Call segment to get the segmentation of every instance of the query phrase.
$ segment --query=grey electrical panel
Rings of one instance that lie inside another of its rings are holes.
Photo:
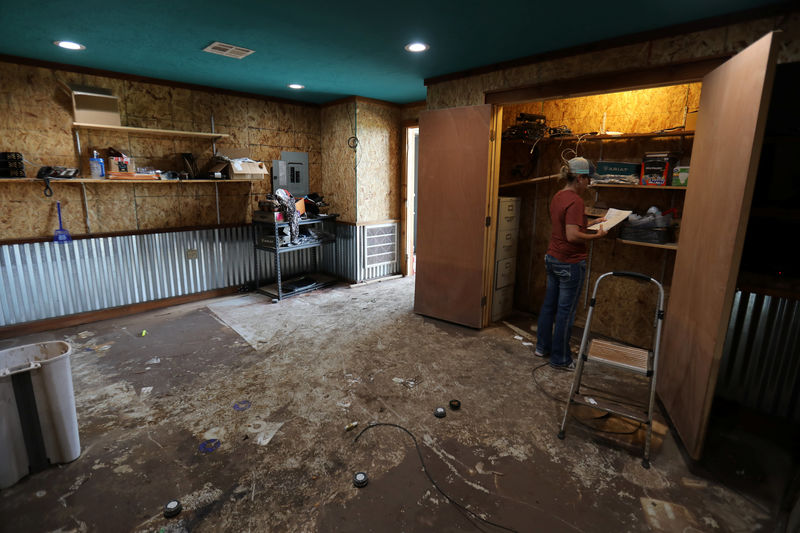
[[[273,182],[273,191],[280,188],[286,189],[296,198],[301,198],[309,194],[308,159],[308,152],[289,152],[283,151],[281,154],[281,160],[273,160],[272,176]]]

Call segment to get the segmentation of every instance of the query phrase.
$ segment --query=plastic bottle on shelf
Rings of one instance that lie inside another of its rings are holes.
[[[97,179],[101,178],[105,178],[105,173],[104,162],[102,158],[100,158],[98,153],[95,149],[93,152],[93,156],[89,161],[91,177]]]

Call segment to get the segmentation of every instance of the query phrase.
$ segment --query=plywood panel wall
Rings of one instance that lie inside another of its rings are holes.
[[[321,156],[321,190],[325,191],[325,200],[330,206],[327,212],[340,214],[339,220],[345,222],[356,223],[356,151],[348,145],[348,139],[356,135],[355,113],[356,107],[355,98],[344,102],[324,107],[321,111],[322,145]]]
[[[520,112],[545,115],[548,127],[567,126],[575,134],[591,132],[614,131],[626,133],[646,133],[683,126],[686,110],[698,109],[701,83],[694,83],[632,91],[620,92],[515,105],[504,106],[503,127],[504,131],[515,122]]]
[[[400,218],[400,197],[401,149],[400,107],[385,105],[369,101],[357,100],[357,126],[359,142],[357,153],[357,163],[356,172],[358,195],[358,208],[357,215],[359,224]]]
[[[775,29],[783,30],[785,37],[778,55],[778,63],[800,61],[800,14],[794,13],[787,15],[766,17],[712,29],[667,37],[561,58],[547,60],[429,84],[427,96],[428,109],[485,104],[485,92],[529,86],[599,74],[663,66],[693,60],[734,54],[755,41],[766,33]]]
[[[138,167],[149,167],[161,170],[184,170],[179,153],[190,152],[198,159],[201,170],[213,154],[211,141],[180,137],[157,136],[79,129],[82,154],[78,154],[72,127],[73,117],[70,97],[59,85],[59,81],[109,89],[119,98],[121,123],[128,126],[207,132],[211,131],[213,118],[215,131],[229,134],[230,138],[217,142],[217,149],[232,147],[249,149],[251,158],[268,162],[279,158],[281,150],[309,152],[310,190],[325,194],[321,177],[321,136],[320,111],[317,106],[285,103],[187,88],[10,63],[0,62],[0,151],[23,152],[28,176],[34,176],[41,165],[75,167],[88,174],[88,156],[92,149],[113,147],[133,157]],[[96,233],[216,224],[216,198],[218,193],[221,223],[248,223],[258,200],[271,189],[268,180],[242,184],[219,182],[217,192],[213,185],[169,183],[150,184],[94,183],[85,185],[88,214],[83,204],[80,184],[59,183],[53,185],[54,197],[43,197],[41,183],[0,183],[0,240],[48,237],[56,227],[55,200],[61,200],[66,226],[73,234]]]

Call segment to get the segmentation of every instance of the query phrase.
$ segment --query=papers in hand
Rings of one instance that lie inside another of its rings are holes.
[[[611,207],[606,214],[604,222],[594,224],[588,227],[589,230],[598,230],[602,224],[603,229],[607,231],[609,230],[627,218],[633,211],[627,210],[618,210]]]

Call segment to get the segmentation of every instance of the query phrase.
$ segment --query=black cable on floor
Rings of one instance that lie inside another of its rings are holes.
[[[445,493],[444,491],[432,477],[428,470],[423,457],[417,440],[411,431],[397,424],[391,423],[372,423],[359,432],[355,438],[354,443],[358,441],[362,434],[368,430],[380,426],[386,426],[398,428],[406,433],[412,438],[422,466],[423,471],[433,486],[442,494],[448,502],[455,506],[462,514],[466,513],[471,517],[492,526],[514,533],[519,533],[515,530],[504,526],[483,518],[473,511],[468,509]],[[473,523],[479,530],[483,531],[478,525]]]
[[[603,430],[592,426],[586,423],[586,419],[581,419],[571,413],[570,417],[581,425],[596,432],[605,434],[618,435],[628,435],[635,434],[642,426],[641,422],[631,431],[627,431],[623,432]],[[546,362],[534,368],[532,372],[534,382],[542,394],[559,403],[567,403],[563,399],[555,397],[543,388],[536,377],[537,372],[542,368],[550,364]],[[598,417],[591,418],[590,420],[595,420],[608,417],[610,413],[605,413]]]

